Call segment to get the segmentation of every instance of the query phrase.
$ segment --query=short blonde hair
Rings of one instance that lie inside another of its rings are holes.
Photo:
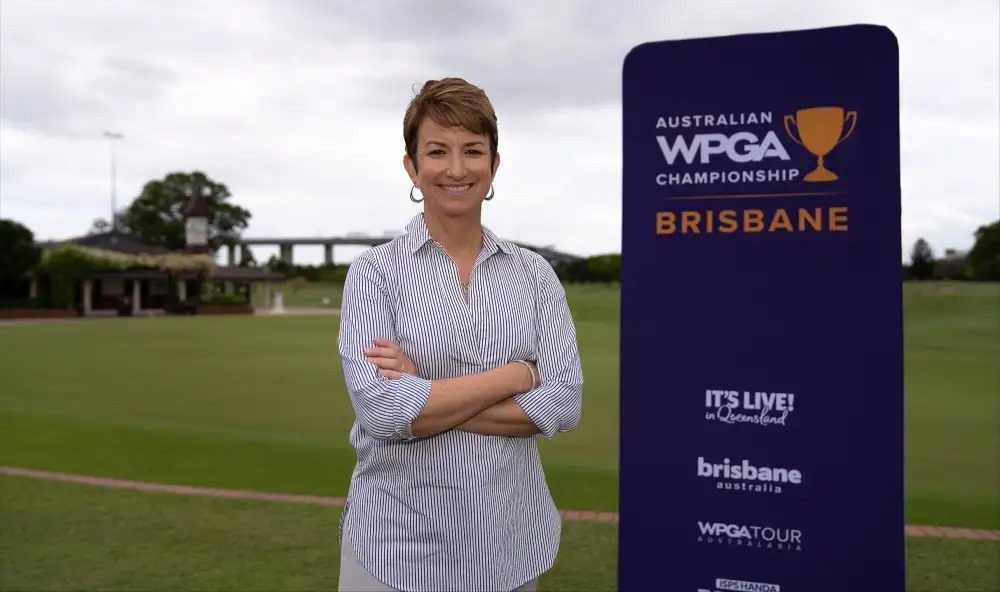
[[[460,126],[473,133],[485,135],[489,138],[491,165],[497,153],[498,143],[497,118],[490,100],[482,89],[460,78],[445,78],[425,82],[421,89],[410,102],[404,115],[403,132],[406,152],[416,167],[416,146],[418,130],[425,117],[429,117],[437,124],[443,126]]]

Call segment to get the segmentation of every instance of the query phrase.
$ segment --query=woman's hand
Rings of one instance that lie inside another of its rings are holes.
[[[368,361],[374,364],[378,369],[379,374],[383,377],[391,379],[399,379],[403,373],[417,375],[417,370],[415,365],[394,342],[376,336],[373,341],[374,346],[367,348],[364,352]]]

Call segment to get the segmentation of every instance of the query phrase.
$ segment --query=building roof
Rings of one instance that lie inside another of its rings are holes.
[[[165,248],[144,243],[130,234],[113,230],[108,232],[83,236],[62,241],[56,241],[39,244],[43,247],[52,246],[59,244],[72,244],[129,254],[164,254],[173,252]]]
[[[286,279],[283,275],[261,268],[257,268],[230,266],[217,266],[214,274],[208,281],[264,282],[282,282]],[[137,280],[164,280],[168,277],[167,273],[159,270],[136,269],[134,270],[98,272],[86,276],[95,279],[106,279],[113,278]],[[179,277],[191,278],[195,277],[195,273],[180,273]]]

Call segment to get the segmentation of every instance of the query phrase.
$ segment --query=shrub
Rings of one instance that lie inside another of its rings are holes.
[[[215,294],[209,298],[201,300],[201,304],[215,306],[242,306],[247,304],[245,297],[241,294]]]

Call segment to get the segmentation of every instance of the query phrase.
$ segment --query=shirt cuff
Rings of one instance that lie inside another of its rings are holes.
[[[412,423],[425,406],[429,398],[431,387],[431,381],[404,373],[400,378],[395,379],[397,392],[394,399],[395,403],[393,420],[396,433],[405,440],[415,439],[412,432]]]
[[[558,418],[552,402],[543,389],[540,387],[515,396],[514,400],[537,427],[540,433],[547,438],[552,438],[558,431]]]

